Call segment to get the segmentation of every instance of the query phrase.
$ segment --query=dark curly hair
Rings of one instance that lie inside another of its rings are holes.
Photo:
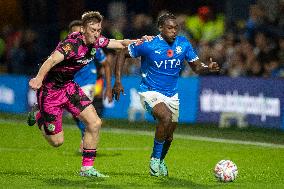
[[[166,20],[171,19],[176,19],[175,15],[171,13],[167,12],[169,13],[161,14],[163,15],[159,16],[157,24],[158,27],[162,26],[165,22]]]
[[[82,26],[82,21],[80,20],[72,20],[74,21],[70,22],[69,27],[68,25],[69,31],[71,31],[72,27],[77,26]]]

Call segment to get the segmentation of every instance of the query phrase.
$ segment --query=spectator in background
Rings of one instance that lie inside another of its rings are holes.
[[[279,62],[277,58],[277,57],[272,58],[274,59],[269,60],[269,62],[268,63],[264,65],[264,72],[262,76],[265,77],[275,77],[275,71],[276,73],[278,69],[279,71]]]
[[[280,36],[279,42],[278,40],[279,49],[278,54],[277,56],[280,62],[280,66],[284,68],[284,32],[282,36]]]
[[[224,22],[225,24],[224,16],[220,15],[215,15],[212,10],[209,6],[203,6],[198,8],[198,10],[197,15],[189,16],[186,21],[186,27],[187,29],[191,34],[195,40],[200,41],[209,41],[207,42],[213,41],[220,37],[224,34],[225,28]]]
[[[279,11],[278,11],[279,13],[276,17],[276,22],[277,26],[280,30],[281,32],[282,30],[281,35],[284,35],[284,0],[280,0],[279,5]]]
[[[112,30],[111,32],[112,28],[112,22],[108,19],[104,19],[102,23],[102,29],[103,27],[102,32],[102,34],[108,38],[110,39],[114,39],[114,36],[112,34]]]
[[[242,36],[236,48],[237,48],[239,52],[243,58],[244,68],[243,72],[244,70],[243,76],[247,76],[249,73],[249,72],[255,76],[261,76],[263,69],[262,71],[262,66],[261,66],[257,60],[256,62],[256,57],[254,53],[254,48],[244,36]],[[250,72],[250,70],[252,71],[253,69],[253,72]],[[258,63],[259,65],[257,65]]]
[[[228,76],[233,77],[237,77],[244,76],[244,75],[246,72],[244,61],[244,57],[239,53],[234,53],[234,54],[231,58],[229,64],[228,72]]]
[[[282,1],[280,0],[257,0],[256,3],[261,6],[262,10],[265,14],[267,18],[268,22],[273,23],[277,17],[277,13],[278,14],[280,10],[278,9],[279,7],[279,3]]]
[[[188,31],[186,27],[186,23],[187,15],[185,14],[180,14],[176,16],[176,20],[178,24],[179,28],[179,33],[178,35],[186,37],[189,40],[191,40],[191,44],[193,40],[192,37]]]
[[[14,34],[14,37],[12,41],[11,46],[8,50],[8,60],[7,58],[8,64],[8,69],[9,73],[17,74],[32,75],[36,74],[36,73],[38,69],[38,65],[40,62],[40,48],[37,44],[37,33],[30,29],[28,29],[24,31],[19,31]],[[30,68],[28,69],[25,68]]]
[[[115,38],[113,39],[120,40],[124,39],[124,33],[123,33],[125,29],[126,23],[127,21],[125,17],[121,16],[115,20],[111,26],[111,35]]]
[[[245,29],[245,37],[251,42],[253,42],[255,35],[255,34],[257,30],[258,29],[266,23],[265,20],[265,15],[264,11],[263,11],[261,6],[257,4],[251,4],[249,8],[249,17],[247,21],[246,20]]]
[[[11,44],[9,44],[9,48],[7,50],[7,56],[8,68],[8,72],[14,74],[22,74],[24,71],[24,64],[26,55],[25,51],[23,47],[23,34],[22,32],[18,32],[13,35],[14,36],[13,40],[11,40]],[[9,38],[11,39],[13,38]]]
[[[263,73],[263,68],[259,62],[255,59],[251,62],[249,69],[248,67],[248,69],[246,73],[247,76],[254,77],[261,77]]]
[[[140,38],[145,34],[150,35],[156,34],[156,30],[153,27],[153,21],[151,17],[145,14],[136,14],[138,15],[134,15],[131,20],[131,24],[129,24],[124,33],[125,33],[125,38],[131,39],[135,39]]]
[[[5,44],[4,37],[3,39],[1,34],[0,37],[0,66],[4,64],[4,56],[5,48]]]
[[[30,75],[28,76],[35,75],[37,72],[39,67],[38,66],[41,60],[40,59],[41,50],[37,42],[38,34],[34,31],[30,29],[29,29],[24,32],[23,41],[23,48],[25,52],[26,57],[25,55],[24,65],[22,65],[26,68],[27,67],[30,69],[23,69],[22,73],[25,75]]]
[[[261,31],[257,32],[254,39],[255,39],[255,44],[254,53],[257,59],[261,64],[263,66],[266,64],[275,57],[277,56],[275,47],[271,42],[264,32],[259,32]]]
[[[212,46],[212,50],[211,57],[218,62],[219,65],[221,69],[220,74],[223,74],[223,70],[222,70],[226,61],[226,56],[225,39],[223,38],[218,39],[220,40],[216,40],[216,41]]]
[[[284,35],[282,36],[280,36],[280,38],[278,42],[279,48],[278,55],[277,53],[277,58],[274,59],[277,61],[278,61],[278,68],[274,69],[272,72],[271,76],[274,77],[283,77],[284,79]]]

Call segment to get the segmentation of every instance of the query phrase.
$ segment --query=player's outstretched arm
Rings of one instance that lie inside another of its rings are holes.
[[[124,94],[124,89],[121,83],[121,74],[123,66],[125,62],[126,57],[130,57],[129,53],[127,48],[123,48],[118,54],[118,56],[115,68],[115,83],[112,90],[113,95],[117,101],[120,97],[120,93]]]
[[[114,49],[123,49],[125,47],[123,43],[123,40],[120,40],[110,39],[109,44],[108,43],[107,48]]]
[[[64,60],[64,55],[58,51],[54,51],[48,59],[44,62],[40,68],[36,77],[31,79],[29,82],[29,86],[34,90],[35,90],[39,89],[42,85],[42,82],[47,73],[49,72],[52,67]]]
[[[155,37],[153,36],[149,36],[145,35],[140,39],[126,39],[120,40],[110,39],[109,44],[108,43],[107,48],[114,49],[122,49],[126,47],[130,44],[134,42],[136,42],[140,40],[152,41],[151,40]]]
[[[210,59],[210,63],[208,65],[202,62],[198,59],[198,60],[192,62],[190,65],[193,71],[198,74],[204,74],[214,72],[218,72],[220,71],[219,64],[218,66],[217,62],[213,62],[211,57]]]
[[[103,68],[104,67],[106,84],[106,88],[104,96],[104,100],[106,98],[108,98],[108,101],[111,102],[112,102],[113,99],[111,85],[111,71],[109,62],[106,59],[103,63],[102,61]]]

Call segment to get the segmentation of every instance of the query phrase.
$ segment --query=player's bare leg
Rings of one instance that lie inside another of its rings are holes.
[[[79,118],[81,120],[86,124],[86,128],[84,137],[84,141],[83,144],[84,148],[96,148],[99,138],[99,132],[102,123],[100,118],[99,118],[93,105],[90,105],[87,107],[80,113]]]
[[[50,145],[54,147],[58,147],[62,145],[64,141],[64,132],[62,131],[54,135],[47,135],[45,129],[44,131],[44,127],[39,128],[41,129],[42,134]]]
[[[96,158],[96,150],[99,138],[99,132],[102,123],[100,118],[99,118],[93,105],[90,105],[84,109],[80,114],[78,118],[84,122],[86,126],[85,134],[83,140],[83,146],[82,163],[82,167],[80,173],[81,176],[86,176],[103,177],[107,177],[107,176],[100,173],[93,167],[95,158]]]
[[[163,176],[168,176],[168,171],[165,161],[164,162],[165,156],[166,156],[169,149],[173,140],[173,134],[177,126],[177,122],[171,122],[169,128],[168,126],[165,140],[163,147],[160,163],[160,174]]]
[[[150,167],[150,174],[153,176],[159,176],[161,175],[160,168],[161,159],[163,147],[167,135],[167,131],[170,126],[172,118],[172,114],[168,107],[167,107],[165,103],[162,102],[155,105],[152,112],[155,117],[158,121],[158,123],[156,127],[154,143],[153,151],[151,156]]]
[[[165,141],[162,153],[161,159],[164,159],[167,153],[169,148],[170,148],[171,143],[173,140],[173,134],[177,126],[177,122],[171,122],[169,126],[170,127],[167,127],[166,135],[165,140]]]
[[[167,107],[165,103],[160,103],[156,105],[155,105],[152,112],[153,112],[153,114],[158,121],[158,123],[156,127],[155,135],[155,139],[156,139],[159,141],[164,141],[167,134],[167,131],[170,126],[172,122],[172,114],[168,107]]]

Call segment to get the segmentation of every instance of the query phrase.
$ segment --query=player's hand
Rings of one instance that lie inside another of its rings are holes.
[[[154,37],[155,36],[150,36],[144,35],[143,37],[142,35],[142,40],[148,41],[152,41]]]
[[[220,71],[219,64],[218,66],[217,62],[213,62],[212,59],[213,58],[210,58],[210,62],[208,66],[209,67],[209,71],[212,72],[219,72]]]
[[[121,83],[119,82],[115,82],[115,83],[112,90],[112,94],[115,98],[115,100],[119,100],[120,96],[120,93],[124,94],[124,89]]]
[[[35,90],[39,89],[42,85],[42,80],[41,80],[36,77],[34,78],[32,78],[29,82],[30,89],[31,87],[34,91]]]
[[[110,86],[109,88],[106,88],[104,96],[104,99],[108,98],[108,102],[111,103],[113,100],[112,90]]]

